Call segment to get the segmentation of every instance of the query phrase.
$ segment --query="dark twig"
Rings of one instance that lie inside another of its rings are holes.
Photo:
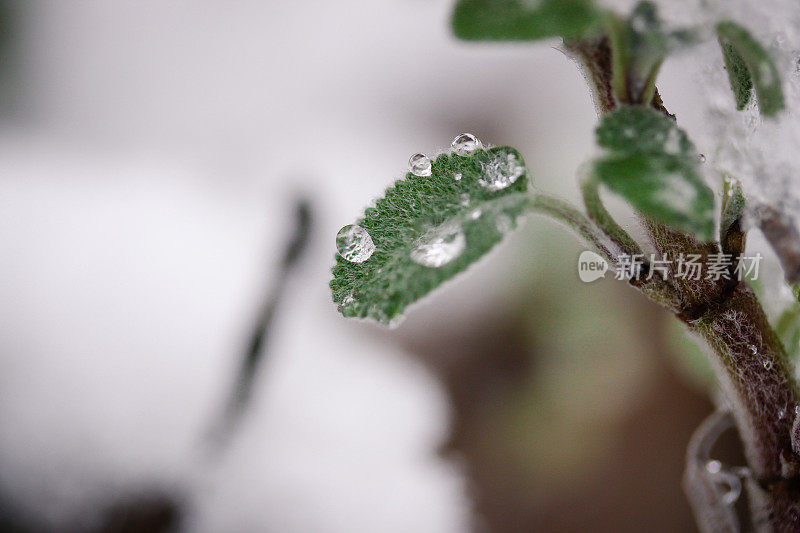
[[[251,397],[255,378],[266,354],[265,347],[268,341],[276,312],[282,301],[287,283],[292,271],[306,250],[312,231],[313,216],[309,202],[305,199],[299,199],[295,205],[295,216],[294,233],[287,245],[277,273],[272,281],[272,285],[266,293],[263,304],[249,338],[230,397],[224,407],[221,415],[212,426],[209,440],[213,448],[218,451],[222,449],[234,432],[242,417]]]

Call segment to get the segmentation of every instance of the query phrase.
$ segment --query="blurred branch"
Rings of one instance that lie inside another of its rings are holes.
[[[266,353],[265,347],[269,339],[276,313],[282,301],[288,281],[294,267],[298,263],[305,251],[312,232],[313,217],[311,206],[307,199],[301,198],[295,203],[294,232],[286,247],[279,269],[264,297],[263,304],[249,338],[246,349],[241,360],[233,388],[220,416],[212,426],[209,439],[214,451],[221,451],[238,426],[251,397],[256,375],[264,360]]]

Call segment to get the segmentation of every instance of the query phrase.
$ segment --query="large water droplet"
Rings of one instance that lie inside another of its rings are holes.
[[[432,172],[432,166],[431,161],[425,154],[418,153],[411,156],[409,160],[409,169],[413,175],[422,177],[431,176]]]
[[[481,142],[474,135],[467,133],[462,133],[455,138],[452,143],[451,146],[455,153],[461,156],[467,156],[482,146]]]
[[[454,176],[455,181],[461,181],[461,180],[463,177],[462,173],[456,173]]]
[[[446,223],[428,231],[414,243],[410,256],[413,261],[423,266],[437,268],[452,262],[462,253],[466,245],[466,238],[460,225],[456,223]]]
[[[338,233],[336,239],[336,244],[339,255],[349,262],[358,263],[363,263],[371,257],[376,248],[374,243],[368,232],[363,228],[357,225],[346,225]]]
[[[519,164],[514,154],[508,154],[504,157],[502,154],[498,154],[493,160],[487,163],[482,163],[483,176],[479,179],[479,183],[483,186],[491,190],[495,191],[504,189],[516,182],[518,178],[524,174],[525,170],[523,166]]]

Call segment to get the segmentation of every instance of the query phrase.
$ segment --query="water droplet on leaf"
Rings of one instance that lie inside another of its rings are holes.
[[[479,183],[483,186],[493,191],[505,189],[514,183],[524,174],[525,170],[523,166],[518,163],[515,154],[508,154],[504,157],[502,154],[498,154],[493,160],[487,163],[482,163],[483,176],[479,179]]]
[[[357,225],[346,225],[337,234],[336,241],[337,251],[341,257],[350,262],[357,263],[363,263],[371,257],[376,248],[374,243],[368,232],[363,228]]]
[[[411,173],[417,176],[424,177],[431,176],[432,172],[432,167],[430,159],[425,154],[418,153],[411,156],[409,160],[409,169]]]
[[[466,245],[466,238],[460,225],[456,223],[446,223],[428,231],[414,243],[414,247],[410,254],[412,260],[420,265],[432,268],[438,268],[455,260],[463,251]]]
[[[467,133],[462,133],[455,138],[452,143],[451,146],[455,153],[462,156],[466,156],[482,146],[481,142],[474,135]]]
[[[455,181],[461,181],[461,180],[463,177],[461,173],[456,173],[454,176]]]

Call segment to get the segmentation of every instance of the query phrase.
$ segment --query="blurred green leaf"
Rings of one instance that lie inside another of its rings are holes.
[[[467,155],[445,153],[438,156],[432,164],[430,176],[420,176],[410,173],[390,187],[374,207],[369,207],[356,223],[368,233],[376,249],[368,259],[359,263],[348,261],[338,254],[331,284],[333,298],[343,316],[369,318],[388,324],[400,318],[406,307],[465,269],[488,252],[516,225],[517,217],[529,208],[531,199],[526,192],[528,188],[527,172],[522,157],[516,150],[506,147],[496,147],[486,150],[480,148]]]
[[[722,47],[726,69],[729,77],[731,87],[736,101],[737,110],[743,110],[751,100],[753,89],[753,82],[749,71],[743,59],[732,45],[720,38],[720,46]]]
[[[591,0],[458,0],[452,18],[452,27],[456,37],[467,40],[517,41],[536,40],[551,37],[578,38],[588,33],[598,24],[600,15]]]
[[[762,115],[770,117],[775,115],[784,109],[784,99],[780,75],[774,63],[766,50],[758,41],[754,39],[746,29],[732,22],[727,21],[717,24],[717,34],[724,53],[726,66],[728,70],[729,80],[736,99],[738,109],[743,109],[749,101],[751,93],[754,87],[758,98],[759,106]]]
[[[713,239],[714,223],[714,194],[704,182],[699,170],[699,156],[686,135],[671,119],[652,109],[641,107],[623,107],[605,116],[597,130],[597,142],[607,153],[593,162],[594,176],[611,190],[622,196],[634,207],[655,221],[695,234],[702,240]]]

